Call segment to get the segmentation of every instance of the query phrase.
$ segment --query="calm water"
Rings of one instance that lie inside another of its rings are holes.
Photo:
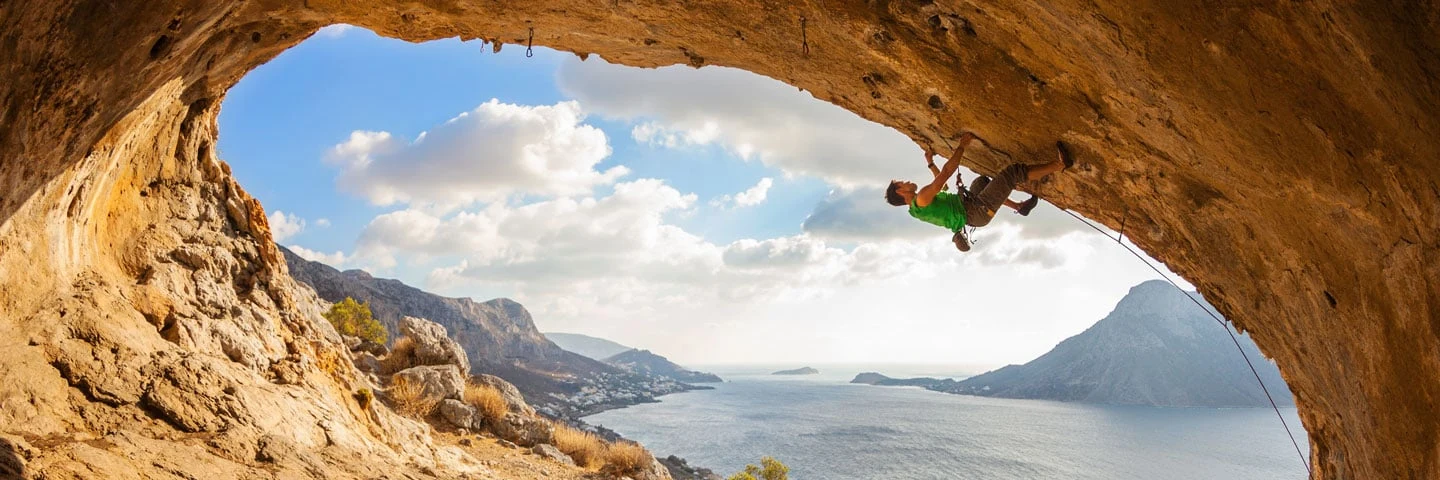
[[[692,464],[730,474],[768,454],[790,465],[793,478],[801,480],[844,479],[1304,479],[1305,470],[1272,410],[1265,408],[1225,409],[1175,409],[1095,406],[1043,401],[993,399],[935,393],[916,388],[879,387],[846,384],[858,370],[831,372],[820,366],[823,376],[780,377],[754,371],[716,371],[728,381],[713,390],[670,395],[658,403],[605,412],[586,418],[645,444],[658,455],[679,454]],[[1282,410],[1304,449],[1306,445],[1294,408]],[[893,368],[879,370],[892,376],[913,375]]]

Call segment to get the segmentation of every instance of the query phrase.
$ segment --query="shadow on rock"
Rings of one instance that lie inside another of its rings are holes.
[[[4,437],[0,437],[0,478],[23,478],[25,475],[25,456],[21,454],[24,446],[13,441],[9,438]]]

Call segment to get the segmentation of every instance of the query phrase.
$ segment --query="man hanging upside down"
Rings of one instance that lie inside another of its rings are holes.
[[[909,215],[925,222],[950,229],[954,234],[952,240],[961,252],[970,250],[970,243],[963,230],[966,225],[977,227],[988,225],[1001,205],[1008,206],[1023,216],[1028,215],[1038,203],[1039,198],[1033,195],[1021,204],[1008,200],[1009,195],[1019,183],[1039,179],[1072,166],[1074,162],[1064,142],[1056,142],[1057,160],[1040,165],[1013,164],[1003,169],[994,180],[982,176],[976,179],[966,193],[954,194],[943,191],[949,178],[956,173],[962,153],[971,142],[978,139],[973,133],[965,132],[960,139],[958,146],[941,169],[937,168],[933,159],[935,153],[927,151],[925,155],[928,167],[935,178],[921,189],[915,183],[896,180],[891,182],[886,192],[886,200],[893,206],[909,206]]]

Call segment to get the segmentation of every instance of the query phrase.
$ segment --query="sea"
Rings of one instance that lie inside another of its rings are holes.
[[[769,372],[799,365],[754,367],[707,367],[727,381],[705,390],[669,395],[657,402],[599,413],[584,419],[642,443],[658,456],[675,455],[727,477],[768,454],[787,464],[794,480],[890,479],[1305,479],[1305,467],[1272,408],[1168,408],[1091,405],[1051,401],[1000,399],[938,393],[915,387],[882,387],[847,383],[860,371],[875,371],[897,378],[920,376],[964,378],[933,367],[819,367],[821,375],[775,376]],[[1294,407],[1280,409],[1301,448],[1308,456],[1307,441]]]

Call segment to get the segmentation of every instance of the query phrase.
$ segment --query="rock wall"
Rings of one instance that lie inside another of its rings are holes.
[[[1440,7],[1428,2],[1255,2],[1244,4],[1054,0],[1034,2],[976,2],[960,0],[599,2],[266,0],[115,2],[90,0],[0,2],[0,272],[0,430],[34,437],[110,430],[98,409],[165,421],[177,432],[213,426],[186,424],[163,384],[212,371],[244,371],[257,391],[313,392],[293,409],[342,409],[345,373],[307,387],[274,387],[275,366],[325,358],[314,319],[295,296],[269,242],[260,207],[242,193],[212,153],[214,105],[242,74],[329,23],[351,23],[402,39],[483,38],[521,48],[533,32],[534,43],[632,65],[727,65],[774,77],[907,134],[936,151],[962,130],[974,130],[995,146],[966,159],[979,172],[995,172],[1005,161],[1039,161],[1057,137],[1077,145],[1082,170],[1032,187],[1051,201],[1116,228],[1185,277],[1280,364],[1309,432],[1315,478],[1440,478],[1440,253],[1440,118]],[[204,408],[227,411],[235,403],[204,384],[179,390]],[[249,422],[255,412],[236,409],[227,422]],[[913,172],[913,159],[876,159]]]

